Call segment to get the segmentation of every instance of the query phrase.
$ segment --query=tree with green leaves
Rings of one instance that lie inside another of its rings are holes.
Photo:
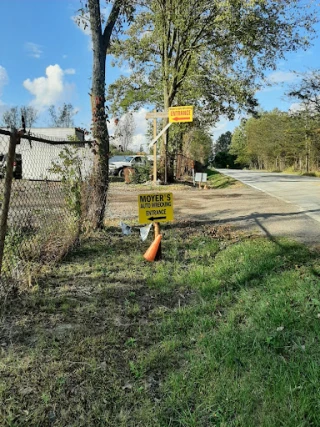
[[[222,168],[234,168],[236,167],[235,163],[236,157],[228,152],[232,141],[232,134],[229,130],[219,136],[217,140],[214,144],[213,151],[213,158],[212,162],[215,167]]]
[[[112,45],[112,51],[118,62],[126,62],[132,71],[129,77],[122,76],[114,84],[110,85],[108,98],[112,103],[113,110],[126,109],[132,106],[138,107],[147,103],[165,110],[174,105],[195,104],[203,119],[215,122],[221,114],[225,114],[232,119],[238,106],[253,111],[257,105],[253,95],[258,85],[257,79],[262,78],[265,69],[275,67],[277,61],[288,51],[293,51],[308,46],[306,34],[313,31],[312,26],[316,19],[313,11],[307,8],[298,1],[254,0],[247,2],[236,0],[221,1],[213,0],[143,0],[133,23],[126,32],[127,38]]]
[[[306,110],[298,112],[294,114],[275,109],[268,112],[261,112],[259,117],[246,119],[234,132],[231,145],[229,152],[237,156],[236,163],[253,168],[281,171],[291,167],[293,170],[306,171],[315,170],[319,169],[320,161],[320,117],[312,112]]]
[[[220,152],[228,152],[229,148],[231,144],[232,138],[232,133],[229,131],[227,131],[219,136],[217,140],[214,144],[214,153],[216,154]]]
[[[249,166],[251,161],[251,157],[248,151],[247,145],[246,124],[247,120],[242,119],[240,124],[233,132],[231,144],[228,152],[236,157],[235,163],[243,167]]]
[[[305,73],[297,73],[300,78],[299,82],[291,87],[287,94],[289,98],[299,101],[297,107],[292,113],[293,120],[295,124],[291,130],[291,136],[294,132],[295,139],[300,136],[301,152],[296,158],[299,163],[299,168],[302,169],[303,165],[307,172],[311,169],[318,169],[320,161],[319,157],[320,115],[320,70],[311,70]]]
[[[296,111],[290,114],[290,128],[286,130],[289,138],[290,138],[291,146],[294,150],[293,156],[294,162],[294,168],[298,170],[304,170],[308,172],[311,170],[318,170],[320,163],[320,115],[314,111],[314,109],[310,104],[306,104],[304,109]]]
[[[207,166],[212,155],[212,140],[210,134],[204,129],[194,126],[188,132],[184,134],[183,139],[183,154],[188,157],[200,163],[205,166]]]

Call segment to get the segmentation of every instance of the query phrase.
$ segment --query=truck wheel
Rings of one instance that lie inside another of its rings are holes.
[[[118,173],[119,178],[120,177],[123,177],[124,175],[124,170],[122,169],[120,169]]]

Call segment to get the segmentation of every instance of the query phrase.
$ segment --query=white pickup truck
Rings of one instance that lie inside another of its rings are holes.
[[[145,165],[148,163],[152,164],[152,156],[134,155],[118,155],[109,159],[109,174],[116,176],[123,176],[123,172],[126,167],[132,167]]]

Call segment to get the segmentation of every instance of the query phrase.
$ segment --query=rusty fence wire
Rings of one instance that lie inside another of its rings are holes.
[[[0,129],[0,215],[1,223],[0,236],[5,237],[0,244],[0,296],[9,289],[10,285],[18,282],[31,283],[34,275],[45,265],[56,261],[66,254],[78,238],[80,229],[80,216],[77,211],[78,203],[77,197],[82,184],[88,178],[92,165],[92,152],[88,144],[83,142],[58,141],[48,138],[19,137],[17,133],[10,132]],[[8,165],[10,138],[15,146],[12,169]],[[6,213],[6,204],[9,196],[9,210]],[[9,176],[11,172],[12,182]]]

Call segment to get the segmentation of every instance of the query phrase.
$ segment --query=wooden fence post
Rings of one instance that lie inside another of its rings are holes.
[[[1,275],[3,259],[5,239],[7,231],[7,224],[10,202],[12,184],[13,174],[13,163],[14,165],[16,147],[18,135],[16,129],[11,130],[9,146],[6,165],[6,169],[4,181],[4,187],[3,202],[0,221],[0,277]]]

